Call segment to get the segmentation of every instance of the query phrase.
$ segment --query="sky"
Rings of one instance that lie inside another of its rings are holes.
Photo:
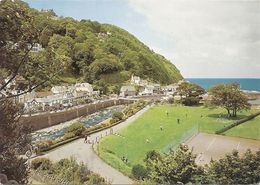
[[[254,0],[186,0],[24,0],[32,7],[38,9],[53,9],[59,16],[70,17],[77,19],[88,19],[98,21],[102,23],[110,23],[125,29],[134,35],[141,41],[156,52],[163,55],[173,63],[181,72],[184,78],[260,78],[260,1]]]

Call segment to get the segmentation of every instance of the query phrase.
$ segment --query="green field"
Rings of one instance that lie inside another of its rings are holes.
[[[252,139],[256,139],[260,140],[260,115],[258,116],[252,120],[246,122],[231,129],[224,133],[226,135],[240,137]]]
[[[142,163],[145,156],[148,151],[153,150],[163,151],[168,147],[173,145],[182,138],[191,130],[198,129],[203,132],[213,133],[217,130],[234,122],[234,120],[226,117],[226,111],[223,109],[211,109],[204,107],[167,106],[155,106],[146,112],[140,117],[126,128],[122,129],[119,133],[120,136],[112,135],[104,138],[99,145],[98,150],[100,157],[112,166],[124,173],[130,175],[132,166],[139,163]],[[244,118],[244,117],[249,115],[253,111],[246,111],[239,114],[238,119]],[[120,159],[124,156],[128,159],[128,163],[126,164]],[[177,119],[180,119],[180,124],[177,123]],[[167,110],[169,114],[166,114]],[[160,129],[161,126],[163,130]]]

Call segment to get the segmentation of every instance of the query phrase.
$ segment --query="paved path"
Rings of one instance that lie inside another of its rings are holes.
[[[73,156],[79,161],[81,161],[85,163],[91,171],[96,172],[109,181],[113,184],[133,184],[132,180],[121,173],[107,164],[102,160],[98,157],[98,155],[94,152],[91,144],[88,144],[84,143],[84,139],[80,139],[49,152],[43,156],[41,157],[47,157],[54,161],[57,161],[64,158],[70,158],[68,157]],[[123,122],[113,127],[112,126],[114,134],[116,132],[120,129],[127,126],[128,125],[150,108],[152,106],[148,106]],[[107,129],[91,135],[90,136],[90,140],[94,142],[97,138],[101,138],[101,135],[104,136],[108,133],[109,133],[110,129]]]

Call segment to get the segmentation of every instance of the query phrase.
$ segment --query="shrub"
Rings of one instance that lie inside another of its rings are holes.
[[[77,135],[73,132],[69,132],[67,133],[63,136],[63,140],[66,140],[74,137]]]
[[[112,120],[113,118],[114,120],[119,121],[123,119],[124,115],[122,112],[114,112],[112,116]]]
[[[103,185],[105,185],[110,184],[106,182],[104,178],[103,179],[100,175],[93,173],[92,172],[89,176],[89,180],[85,183],[88,184]]]
[[[83,132],[85,128],[82,123],[78,122],[76,122],[74,123],[68,127],[67,126],[66,130],[68,133],[73,132],[74,134],[79,136]]]
[[[40,166],[42,170],[46,170],[50,169],[52,164],[50,160],[47,158],[35,158],[37,159],[33,159],[31,162],[31,168],[35,170],[39,168]]]
[[[132,169],[132,173],[135,178],[139,180],[145,178],[147,175],[147,170],[143,165],[137,164],[138,165],[134,165]]]
[[[37,146],[40,150],[43,149],[47,148],[52,145],[53,145],[53,141],[51,140],[47,140],[43,141],[42,141],[38,143],[37,142]]]
[[[174,104],[174,98],[169,98],[168,101],[169,104]]]

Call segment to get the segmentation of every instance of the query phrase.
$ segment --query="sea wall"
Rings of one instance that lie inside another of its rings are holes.
[[[93,104],[88,104],[82,107],[78,107],[70,109],[60,112],[48,112],[37,115],[29,116],[22,116],[19,121],[20,123],[21,124],[32,127],[32,131],[34,131],[42,129],[48,127],[77,118],[82,116],[86,116],[106,108],[117,105],[128,104],[133,102],[133,100],[119,99],[115,100],[108,100],[106,101]]]

